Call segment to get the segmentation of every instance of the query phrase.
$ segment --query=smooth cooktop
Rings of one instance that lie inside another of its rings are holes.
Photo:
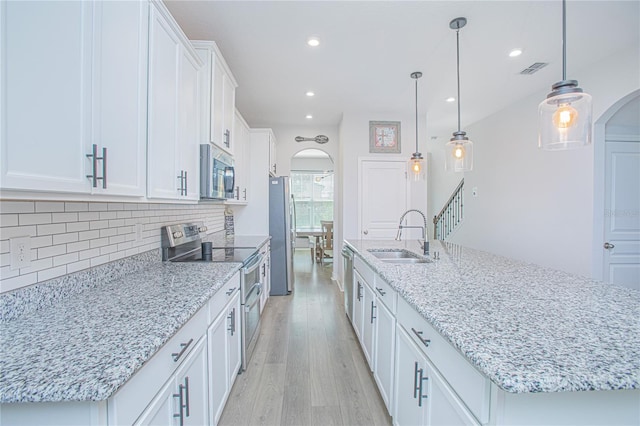
[[[257,253],[257,249],[253,248],[243,248],[239,249],[235,248],[228,248],[224,249],[212,249],[212,259],[203,259],[201,250],[196,251],[187,255],[172,259],[173,262],[233,262],[244,263],[248,258]]]
[[[229,248],[244,249],[251,248],[255,249],[263,245],[268,236],[236,235],[231,236],[217,235],[211,235],[204,240],[211,242],[214,249],[219,248]]]

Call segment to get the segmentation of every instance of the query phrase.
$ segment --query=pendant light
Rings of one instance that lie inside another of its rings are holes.
[[[415,110],[416,114],[416,118],[415,122],[416,126],[416,151],[412,155],[409,161],[409,165],[412,172],[413,179],[418,182],[423,177],[424,159],[418,149],[418,83],[418,79],[422,77],[422,72],[414,72],[409,75],[415,80],[415,91],[416,105]]]
[[[591,144],[592,102],[592,97],[579,88],[577,80],[566,80],[566,0],[562,0],[562,80],[552,85],[552,90],[539,105],[539,130],[538,147],[547,150],[565,150],[578,148]]]
[[[457,100],[458,108],[457,112],[458,122],[458,130],[453,133],[453,138],[446,144],[445,151],[445,169],[456,172],[472,171],[473,165],[473,144],[466,135],[466,132],[461,131],[460,120],[460,69],[459,30],[466,25],[467,19],[463,17],[459,17],[452,20],[449,25],[450,28],[456,31],[457,55]]]

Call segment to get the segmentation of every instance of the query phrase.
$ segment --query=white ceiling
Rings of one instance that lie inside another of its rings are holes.
[[[409,76],[414,70],[425,73],[419,81],[419,115],[427,114],[428,133],[448,136],[456,127],[456,104],[444,102],[447,97],[456,95],[455,31],[449,28],[449,20],[464,15],[469,23],[460,31],[462,127],[481,119],[530,94],[549,90],[552,83],[561,80],[561,1],[336,1],[164,1],[189,38],[216,41],[237,81],[236,105],[251,127],[293,126],[314,128],[339,125],[343,111],[366,111],[373,120],[394,119],[415,113],[415,83]],[[567,1],[567,30],[568,78],[575,78],[580,70],[623,49],[640,48],[640,1]],[[534,75],[524,76],[518,72],[535,62],[549,62],[548,66]],[[322,43],[317,49],[306,46],[309,35],[317,35]],[[508,58],[508,52],[516,46],[525,50],[519,58]],[[317,94],[311,98],[304,95],[309,89]],[[305,114],[313,114],[313,120],[306,119]]]

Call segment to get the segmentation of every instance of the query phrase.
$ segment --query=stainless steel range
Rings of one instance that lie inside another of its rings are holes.
[[[207,228],[200,222],[164,226],[162,230],[162,261],[181,262],[235,262],[242,263],[240,294],[243,314],[241,318],[242,354],[242,371],[246,370],[256,345],[260,328],[260,297],[262,290],[259,267],[262,261],[262,255],[254,248],[232,248],[214,249],[211,241],[201,241],[207,238],[205,233]]]

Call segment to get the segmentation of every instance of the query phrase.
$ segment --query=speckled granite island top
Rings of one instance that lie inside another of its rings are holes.
[[[35,311],[25,312],[15,318],[5,319],[0,324],[0,402],[98,401],[107,399],[121,386],[187,322],[209,299],[241,267],[241,263],[162,263],[158,257],[151,265],[108,282],[91,285],[81,285],[76,294],[67,295]]]
[[[419,254],[418,242],[347,240],[347,244],[354,248],[389,284],[481,372],[503,390],[512,393],[636,389],[640,388],[640,292],[517,261],[448,243],[431,242],[431,253],[438,251],[441,259],[427,264],[400,265],[384,263],[366,250],[404,248]]]

